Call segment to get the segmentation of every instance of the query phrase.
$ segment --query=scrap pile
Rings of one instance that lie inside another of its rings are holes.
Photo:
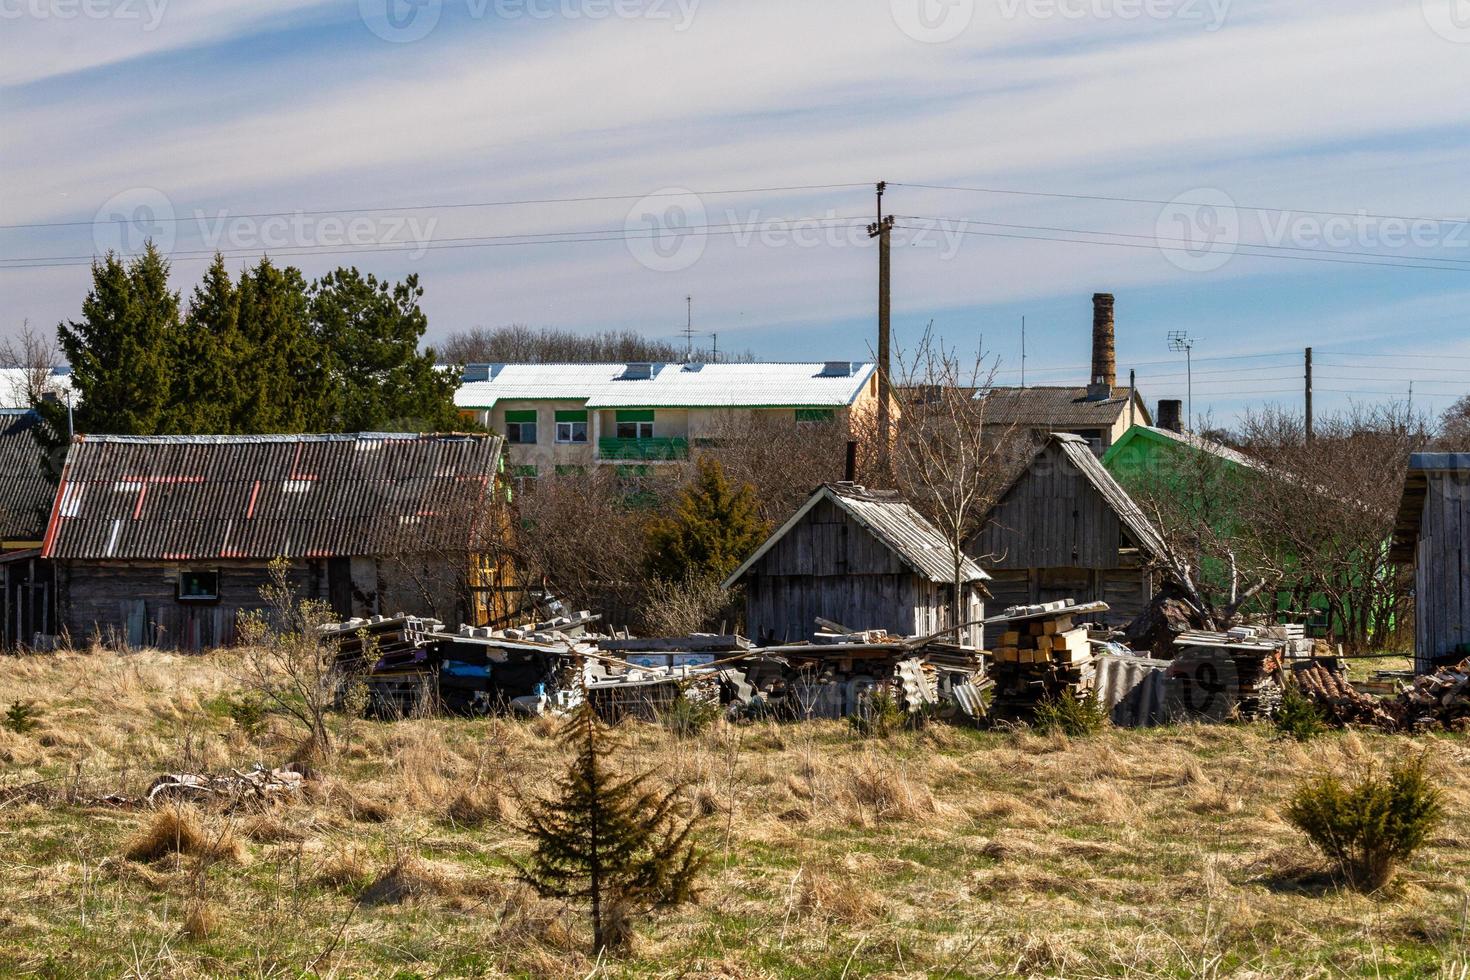
[[[992,706],[995,716],[1004,720],[1030,719],[1040,703],[1059,699],[1068,692],[1079,699],[1087,696],[1093,689],[1095,673],[1092,652],[1086,627],[1077,624],[1077,617],[1096,612],[1105,612],[1109,607],[1102,601],[1079,605],[1068,599],[1038,605],[1010,607],[1000,616],[986,620],[987,624],[1004,623],[1009,627],[992,653],[994,661],[991,674],[997,688]]]
[[[1378,698],[1361,692],[1349,683],[1342,672],[1333,670],[1320,660],[1294,666],[1294,675],[1300,691],[1318,705],[1328,720],[1338,725],[1358,724],[1396,730],[1403,724],[1403,714],[1398,701]]]
[[[1265,630],[1255,627],[1237,627],[1223,633],[1196,631],[1185,632],[1174,641],[1178,650],[1166,675],[1166,704],[1170,717],[1222,721],[1271,717],[1280,705],[1282,694],[1282,673],[1287,651],[1298,639],[1282,629]]]
[[[1470,731],[1470,659],[1456,665],[1442,667],[1430,674],[1420,676],[1401,694],[1401,700],[1406,704],[1411,726],[1417,729],[1442,727],[1461,732]]]
[[[1418,676],[1395,697],[1379,698],[1356,691],[1341,674],[1318,662],[1296,669],[1296,675],[1302,691],[1322,708],[1329,719],[1341,725],[1356,724],[1376,727],[1389,732],[1446,729],[1453,731],[1470,731],[1470,659],[1457,665],[1441,667],[1432,674]]]

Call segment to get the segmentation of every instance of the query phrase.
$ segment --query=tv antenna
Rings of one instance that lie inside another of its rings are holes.
[[[1186,356],[1187,382],[1187,424],[1192,427],[1193,423],[1192,396],[1192,349],[1196,342],[1186,331],[1169,331],[1167,337],[1170,350],[1176,352],[1184,352]]]

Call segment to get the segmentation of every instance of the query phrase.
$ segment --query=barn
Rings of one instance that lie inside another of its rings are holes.
[[[1400,564],[1413,566],[1415,578],[1416,668],[1421,672],[1470,657],[1470,453],[1416,453],[1411,456],[1394,528],[1390,557]]]
[[[930,635],[952,625],[954,578],[951,551],[942,533],[899,496],[848,483],[824,484],[724,582],[726,588],[741,586],[745,589],[746,632],[760,642],[787,642],[810,638],[819,617],[855,630],[882,629],[901,636]],[[974,623],[983,617],[986,573],[966,557],[961,565],[963,623]],[[980,627],[966,626],[957,631],[961,643],[978,646]]]
[[[254,436],[78,436],[69,448],[40,552],[55,580],[54,624],[75,643],[95,639],[118,645],[200,649],[232,643],[240,614],[260,608],[272,561],[283,560],[299,597],[324,602],[339,616],[390,614],[405,610],[453,622],[482,619],[484,534],[500,457],[500,440],[494,437],[391,434]]]
[[[966,552],[990,574],[989,588],[998,605],[1005,606],[1074,598],[1079,602],[1105,601],[1111,610],[1104,618],[1113,625],[1124,625],[1142,611],[1155,592],[1157,574],[1151,567],[1165,549],[1160,535],[1131,498],[1100,463],[1087,440],[1075,435],[1058,433],[1048,436],[1026,467],[1000,496],[977,533],[967,543]]]

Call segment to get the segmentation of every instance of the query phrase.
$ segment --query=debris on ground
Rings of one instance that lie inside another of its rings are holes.
[[[1282,673],[1288,651],[1298,637],[1281,628],[1264,629],[1242,625],[1225,632],[1186,631],[1174,640],[1176,651],[1166,675],[1166,707],[1172,718],[1220,721],[1260,719],[1272,716],[1280,705],[1283,692]]]
[[[148,805],[157,805],[164,802],[188,802],[204,805],[221,805],[231,808],[245,804],[266,804],[300,795],[307,777],[297,767],[286,767],[267,770],[259,766],[249,771],[234,770],[216,775],[197,773],[173,773],[161,775],[152,783],[144,798]]]

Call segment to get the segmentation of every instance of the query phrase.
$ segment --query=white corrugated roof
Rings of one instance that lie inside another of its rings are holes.
[[[489,409],[499,401],[531,399],[558,399],[585,401],[588,408],[727,407],[841,407],[853,404],[874,372],[874,364],[853,362],[848,374],[832,374],[825,363],[727,363],[699,365],[655,364],[652,378],[628,379],[628,364],[499,364],[471,366],[466,374],[492,379],[465,382],[456,393],[456,406],[467,409]]]
[[[0,409],[24,409],[33,407],[28,404],[26,396],[29,369],[14,367],[0,368]],[[64,401],[72,390],[70,371],[66,368],[56,368],[51,370],[48,386],[55,391],[57,397]]]

